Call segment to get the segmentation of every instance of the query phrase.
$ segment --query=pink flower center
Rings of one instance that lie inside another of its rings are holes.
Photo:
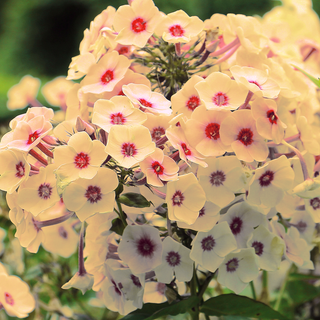
[[[205,133],[208,138],[211,139],[216,140],[220,138],[219,132],[220,126],[218,123],[210,123],[206,126],[205,131]]]
[[[114,79],[114,74],[112,70],[107,70],[101,77],[101,82],[105,85],[107,84]]]
[[[173,206],[178,205],[179,207],[182,203],[184,199],[184,197],[181,191],[179,190],[175,192],[172,198],[172,202]]]
[[[185,32],[183,28],[179,25],[174,25],[170,27],[169,30],[172,36],[176,37],[180,37],[183,36],[184,32]]]
[[[226,179],[225,173],[219,170],[218,171],[211,173],[210,178],[210,183],[215,186],[218,187],[221,185],[223,185],[223,183]]]
[[[137,154],[137,150],[134,143],[124,143],[123,142],[121,151],[123,155],[127,157],[131,157]]]
[[[157,127],[153,128],[151,135],[153,140],[157,140],[156,141],[160,139],[162,135],[166,134],[165,133],[165,129],[164,128],[159,126],[160,127]]]
[[[240,233],[242,229],[243,223],[242,219],[238,217],[234,217],[232,220],[231,225],[230,223],[230,228],[233,234],[236,235]]]
[[[148,236],[144,236],[137,241],[137,248],[138,254],[142,255],[144,257],[151,258],[153,257],[156,245],[155,244]]]
[[[174,267],[180,264],[181,260],[180,254],[177,252],[171,251],[167,253],[166,260],[170,267]]]
[[[77,154],[74,159],[74,163],[76,167],[76,168],[81,169],[87,168],[89,164],[90,160],[90,156],[89,158],[88,154],[82,152],[78,154]]]
[[[33,133],[29,135],[27,143],[28,145],[32,144],[35,140],[39,138],[40,135],[39,134],[36,130],[34,133],[33,131]]]
[[[255,253],[259,256],[261,256],[262,255],[264,246],[263,243],[256,241],[255,240],[252,244],[252,246],[255,250]]]
[[[15,175],[18,178],[22,178],[25,174],[25,168],[24,164],[20,161],[17,165],[16,163],[16,171],[17,171]]]
[[[132,274],[131,273],[130,277],[134,285],[138,287],[139,288],[143,287],[142,286],[138,277]]]
[[[260,176],[259,181],[260,186],[263,187],[269,186],[271,182],[274,178],[274,172],[269,170],[264,173],[264,174]]]
[[[12,295],[6,292],[4,294],[6,303],[12,306],[15,303],[13,298]]]
[[[191,155],[191,151],[187,146],[185,143],[181,143],[181,146],[186,156]]]
[[[162,175],[164,170],[164,168],[158,161],[154,161],[152,164],[152,167],[155,173],[155,174],[160,175]]]
[[[153,104],[152,106],[152,103],[148,102],[148,101],[142,98],[138,100],[143,106],[150,108],[152,108]]]
[[[89,185],[85,193],[85,196],[87,199],[91,204],[96,203],[100,200],[102,199],[102,195],[101,190],[98,186],[93,186]]]
[[[312,199],[311,198],[310,203],[311,207],[315,210],[320,209],[320,198],[318,197],[316,197]]]
[[[186,107],[190,110],[192,111],[197,108],[200,104],[200,100],[198,96],[192,95],[186,103]]]
[[[248,81],[248,82],[253,84],[259,87],[260,90],[262,90],[262,88],[258,82],[254,80],[252,80]]]
[[[214,103],[218,106],[224,106],[228,105],[229,97],[225,94],[221,92],[216,93],[215,95],[212,99],[213,103]]]
[[[146,25],[147,27],[146,21],[145,21],[141,18],[136,18],[136,19],[132,21],[131,25],[131,29],[136,33],[139,33],[145,30],[146,30]]]
[[[277,119],[279,118],[275,115],[274,110],[268,110],[267,112],[267,116],[271,124],[277,124]]]
[[[44,183],[40,185],[38,189],[38,193],[39,197],[45,200],[49,199],[52,193],[52,188],[49,183]]]
[[[199,217],[203,217],[205,214],[205,207],[203,207],[199,212]]]
[[[210,251],[214,248],[215,244],[215,239],[210,235],[202,239],[201,244],[202,250],[205,251]]]
[[[117,112],[119,113],[111,114],[110,119],[111,119],[111,123],[115,125],[123,125],[126,121],[126,119],[121,112]]]
[[[66,230],[63,226],[61,226],[58,228],[58,232],[61,237],[65,239],[69,238],[68,237],[68,234]]]
[[[231,272],[231,273],[235,271],[238,268],[239,264],[239,260],[236,258],[234,258],[230,260],[226,263],[226,268],[227,272]]]
[[[253,133],[250,128],[242,128],[238,134],[237,140],[241,141],[245,146],[251,145],[253,142]]]

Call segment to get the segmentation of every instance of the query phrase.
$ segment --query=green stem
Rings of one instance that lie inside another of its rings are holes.
[[[292,266],[288,269],[286,276],[286,277],[283,282],[280,289],[279,293],[278,298],[274,307],[274,310],[278,311],[280,307],[280,306],[283,296],[289,276],[291,272]]]
[[[125,216],[120,203],[118,199],[116,199],[117,205],[119,210],[118,215],[119,213],[119,218],[120,218],[125,228],[127,225],[127,224]]]
[[[214,273],[209,272],[209,273],[206,278],[200,289],[198,294],[199,298],[203,298],[202,297],[204,294],[211,281],[214,276]]]
[[[254,300],[258,300],[257,299],[256,293],[253,281],[251,281],[250,284],[251,289],[253,298]]]
[[[197,276],[196,271],[195,264],[193,264],[193,276],[191,280],[190,285],[191,296],[197,296],[197,289],[196,291],[197,283]],[[199,306],[195,306],[193,309],[195,310],[190,310],[189,312],[191,316],[192,320],[199,320]]]
[[[266,270],[263,270],[263,280],[262,278],[263,282],[263,289],[268,290],[268,274]]]

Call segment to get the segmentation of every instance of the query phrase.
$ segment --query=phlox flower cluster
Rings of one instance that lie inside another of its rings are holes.
[[[47,85],[42,91],[51,105],[59,105],[66,118],[53,128],[53,109],[36,105],[11,121],[10,130],[0,141],[0,188],[6,192],[12,222],[21,245],[31,252],[37,252],[40,245],[50,252],[66,257],[72,256],[78,246],[79,270],[62,289],[77,288],[84,292],[93,289],[108,309],[125,314],[142,307],[144,302],[165,300],[171,287],[176,293],[174,301],[182,294],[180,282],[188,283],[186,295],[194,291],[192,278],[205,273],[215,278],[220,285],[240,294],[262,271],[277,271],[284,259],[303,269],[314,269],[309,252],[315,245],[315,224],[320,222],[320,139],[318,123],[320,105],[316,87],[293,65],[319,73],[319,55],[312,54],[319,48],[311,45],[309,52],[297,39],[288,40],[272,33],[273,11],[261,19],[231,14],[226,15],[215,14],[205,22],[180,10],[167,15],[161,13],[151,0],[135,0],[117,9],[109,7],[93,20],[80,45],[80,54],[72,59],[67,78]],[[1,274],[0,303],[8,313],[21,316],[33,309],[13,309],[16,291],[9,291],[11,280],[24,287],[17,278]],[[21,108],[24,100],[29,104],[37,98],[22,95],[35,92],[35,81],[29,91],[21,87],[17,98],[10,97],[19,87],[10,90],[8,108]],[[307,29],[300,32],[306,40],[310,35]],[[26,77],[18,86],[26,85]]]

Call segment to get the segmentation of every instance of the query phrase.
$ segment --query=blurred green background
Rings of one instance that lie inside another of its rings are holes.
[[[26,74],[30,74],[41,79],[43,84],[58,75],[66,75],[72,57],[79,54],[79,44],[82,39],[84,30],[89,26],[91,20],[109,5],[117,8],[121,5],[127,4],[126,0],[5,0],[0,0],[0,120],[13,117],[13,112],[6,110],[6,93],[11,86],[19,82],[21,77]],[[158,0],[154,0],[155,3],[162,12],[169,13],[182,8],[190,15],[196,15],[205,20],[215,13],[240,13],[248,15],[262,15],[276,5],[280,5],[281,1],[268,0]],[[320,1],[316,0],[313,8],[320,13]]]

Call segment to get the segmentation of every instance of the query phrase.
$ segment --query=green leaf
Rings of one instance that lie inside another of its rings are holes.
[[[287,320],[287,318],[281,314],[265,304],[247,297],[234,294],[224,294],[219,296],[208,299],[210,300],[205,301],[200,310],[202,312],[208,315],[216,316],[229,315],[235,315],[239,316],[259,318],[264,319],[270,319]]]
[[[294,65],[292,65],[293,67],[297,69],[310,79],[316,86],[320,88],[320,80],[318,79],[317,79],[306,72],[300,68]]]
[[[303,280],[316,280],[320,279],[320,276],[308,274],[306,274],[293,273],[289,275],[289,279],[290,281]]]
[[[189,310],[197,305],[201,300],[197,297],[193,296],[185,300],[170,304],[167,302],[159,304],[150,303],[144,304],[143,308],[135,311],[122,318],[122,320],[150,320],[157,319],[160,317],[170,315],[176,315],[180,314],[185,313]]]
[[[117,218],[112,221],[112,227],[109,229],[112,231],[118,234],[118,235],[122,235],[125,227],[124,226],[121,220],[122,219]]]
[[[314,299],[315,297],[320,296],[320,289],[304,281],[289,281],[287,284],[286,289],[290,297],[295,305],[298,305],[310,300]]]
[[[131,193],[126,193],[122,194],[119,198],[119,202],[127,206],[131,207],[142,208],[146,207],[150,207],[150,202],[143,196],[141,194],[135,193],[129,192]]]

